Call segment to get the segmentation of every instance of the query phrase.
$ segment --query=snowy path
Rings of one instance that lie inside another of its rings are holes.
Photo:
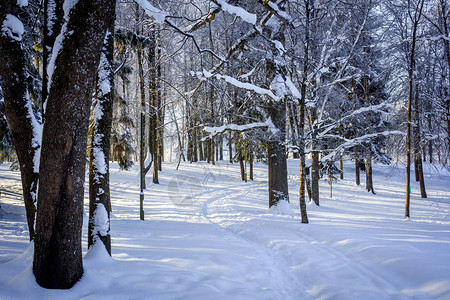
[[[85,273],[81,281],[69,291],[48,291],[37,286],[31,273],[32,248],[28,247],[23,207],[16,197],[20,174],[7,171],[4,165],[0,166],[0,188],[9,190],[0,199],[6,214],[0,222],[0,299],[146,299],[421,299],[450,299],[450,194],[448,189],[449,175],[447,171],[435,177],[431,170],[427,176],[429,200],[417,200],[417,191],[413,191],[412,220],[403,221],[403,189],[401,173],[386,178],[393,171],[388,167],[378,167],[374,169],[376,196],[366,193],[363,187],[354,185],[351,170],[346,172],[347,178],[334,185],[333,199],[328,198],[328,184],[321,182],[321,206],[308,205],[310,225],[301,224],[298,209],[298,168],[296,161],[290,161],[289,178],[291,204],[283,209],[288,215],[277,214],[267,209],[267,170],[263,164],[255,167],[255,181],[240,182],[238,166],[225,164],[210,166],[203,163],[182,165],[177,172],[174,164],[165,164],[159,185],[149,184],[145,194],[145,222],[139,220],[139,203],[138,176],[136,171],[120,172],[114,164],[111,174],[113,214],[111,226],[113,260],[97,249],[88,253],[84,259]],[[83,247],[86,254],[86,222],[85,217]]]
[[[278,262],[277,266],[283,273],[286,279],[290,281],[291,286],[298,286],[299,282],[308,288],[310,293],[317,297],[349,299],[390,299],[394,297],[398,299],[409,299],[385,279],[350,259],[346,256],[330,247],[323,244],[311,237],[298,231],[293,234],[287,230],[278,231],[278,240],[267,234],[267,228],[261,230],[261,226],[268,225],[263,222],[256,222],[252,228],[248,227],[249,222],[254,223],[252,218],[246,219],[242,226],[228,225],[227,220],[239,214],[240,209],[233,209],[240,198],[246,200],[248,194],[254,194],[266,188],[266,184],[262,182],[257,184],[251,184],[249,188],[244,189],[240,188],[223,194],[214,193],[212,188],[207,185],[207,189],[211,194],[211,199],[204,204],[204,215],[213,222],[222,228],[238,236],[261,251],[269,253],[271,258]],[[292,288],[289,295],[295,299],[299,292]],[[309,276],[302,276],[302,272],[295,271],[303,268]],[[257,216],[261,219],[265,217],[263,212]],[[271,217],[265,216],[267,223]],[[292,240],[299,242],[292,244]],[[214,217],[207,216],[212,213]],[[284,244],[283,241],[291,241]],[[274,228],[278,226],[273,223]]]

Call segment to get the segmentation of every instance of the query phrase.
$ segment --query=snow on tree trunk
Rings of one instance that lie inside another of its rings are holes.
[[[48,94],[48,88],[49,79],[47,67],[50,65],[51,57],[53,49],[54,44],[57,37],[61,31],[61,28],[64,22],[64,15],[63,4],[64,0],[44,0],[44,7],[43,42],[43,47],[42,51],[44,67],[43,66],[42,83],[42,103],[43,105],[42,110],[44,113],[45,102],[47,98]]]
[[[108,253],[111,255],[110,220],[111,203],[110,198],[109,175],[110,142],[112,123],[113,102],[114,92],[114,76],[112,68],[114,44],[114,19],[111,17],[101,55],[98,75],[98,79],[93,120],[92,139],[92,148],[90,152],[89,177],[89,215],[88,238],[88,248],[100,242],[104,245]]]
[[[29,231],[31,241],[34,237],[35,233],[34,228],[36,208],[36,198],[38,179],[39,161],[41,137],[41,126],[33,113],[28,93],[27,82],[28,75],[26,69],[26,55],[22,43],[22,36],[24,33],[24,28],[23,24],[19,18],[20,14],[24,13],[15,0],[9,0],[0,2],[0,22],[1,26],[0,37],[0,73],[2,80],[2,86],[4,97],[5,112],[18,158],[20,166],[23,194]]]
[[[56,40],[52,57],[54,67],[49,74],[50,87],[46,110],[46,120],[43,131],[38,202],[33,270],[37,283],[45,288],[64,289],[70,288],[81,278],[83,271],[81,241],[87,137],[89,113],[96,72],[107,27],[110,22],[113,4],[111,0],[80,0],[78,1],[65,1],[64,8],[66,21],[59,36]]]

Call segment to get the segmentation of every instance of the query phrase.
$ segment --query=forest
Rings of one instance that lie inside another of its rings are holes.
[[[100,247],[114,257],[114,231],[110,225],[123,206],[117,199],[127,198],[125,185],[120,188],[114,180],[132,181],[133,218],[148,222],[147,207],[163,189],[176,207],[196,206],[202,198],[207,204],[199,208],[206,220],[235,233],[220,216],[218,201],[235,218],[241,213],[227,201],[248,188],[272,213],[291,216],[298,226],[313,226],[317,216],[323,209],[328,213],[330,200],[340,196],[380,202],[385,193],[395,190],[403,209],[394,218],[407,222],[414,218],[414,201],[438,207],[445,217],[429,217],[440,225],[450,225],[448,181],[450,168],[450,6],[446,0],[187,0],[2,0],[0,7],[0,162],[9,166],[0,170],[0,193],[10,195],[8,169],[19,173],[17,199],[21,200],[27,238],[33,246],[30,256],[30,273],[40,287],[48,289],[70,289],[86,276],[84,238],[89,249]],[[404,297],[445,297],[450,295],[450,289],[436,286],[435,293],[415,294],[389,292],[373,299]],[[304,292],[288,289],[281,294],[261,294],[262,299],[284,299]],[[442,228],[439,247],[448,253],[449,231]],[[0,221],[6,220],[8,203],[0,195]],[[339,298],[338,293],[328,296],[306,289],[305,295],[325,299]],[[449,268],[435,282],[450,282]],[[256,232],[251,243],[265,235],[255,225]],[[243,185],[232,194],[236,185]],[[236,293],[246,299],[253,297]]]

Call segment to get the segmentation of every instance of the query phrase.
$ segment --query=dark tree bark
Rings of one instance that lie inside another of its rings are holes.
[[[310,118],[310,123],[312,127],[311,138],[311,184],[312,198],[315,204],[319,207],[319,184],[320,174],[319,153],[317,147],[318,147],[317,142],[317,135],[315,123],[317,118],[316,113],[316,109],[311,107]]]
[[[144,189],[146,188],[145,175],[145,124],[146,122],[145,117],[146,113],[145,94],[145,90],[143,68],[143,45],[140,43],[138,43],[137,48],[137,60],[138,68],[140,103],[140,114],[139,147],[139,159],[140,181],[140,220],[144,220],[145,216],[144,209]],[[141,11],[139,6],[136,2],[135,7],[135,24],[140,24],[141,19]],[[137,27],[137,35],[140,35],[140,26],[136,25]]]
[[[268,162],[269,196],[269,207],[276,205],[281,200],[289,201],[287,174],[287,167],[285,145],[284,145],[286,133],[285,132],[286,113],[284,101],[270,101],[268,105],[268,114],[275,126],[276,130],[269,130],[268,147]]]
[[[366,188],[367,192],[371,192],[375,195],[373,183],[372,168],[372,158],[371,151],[369,148],[366,158],[366,162],[365,166],[366,170]]]
[[[242,154],[242,150],[240,149],[238,150],[239,152],[238,156],[239,158],[240,172],[241,176],[241,180],[246,182],[246,173],[244,163],[244,159]]]
[[[43,131],[38,204],[33,270],[38,284],[46,288],[64,289],[71,288],[81,277],[83,273],[81,242],[81,233],[83,213],[84,184],[88,123],[92,92],[94,87],[96,71],[99,63],[101,48],[103,44],[107,27],[113,14],[112,10],[113,4],[111,0],[79,0],[70,10],[67,23],[67,32],[64,36],[59,54],[55,59],[55,69],[52,76],[47,105],[46,120]]]
[[[301,85],[301,97],[299,103],[300,108],[298,133],[299,141],[298,141],[300,165],[300,170],[299,203],[302,221],[302,223],[310,223],[307,216],[305,190],[308,194],[310,200],[311,198],[311,191],[308,184],[307,177],[309,174],[309,169],[306,168],[305,139],[305,116],[306,88],[308,72],[309,56],[310,19],[312,6],[310,0],[306,0],[305,3],[306,24],[305,33],[305,50],[303,66],[303,73]]]
[[[408,93],[407,116],[406,145],[406,190],[405,213],[405,219],[410,218],[410,204],[411,182],[411,176],[410,172],[411,162],[411,127],[412,119],[413,85],[415,65],[415,54],[416,36],[418,24],[420,20],[424,3],[424,0],[421,0],[417,5],[412,21],[413,23],[413,27],[411,49],[409,60],[408,75]],[[411,7],[408,6],[408,9],[411,10]]]
[[[441,32],[443,33],[443,37],[449,37],[449,31],[448,16],[449,16],[447,8],[448,1],[444,0],[439,0],[439,12],[441,16],[442,20],[442,28]],[[450,93],[447,93],[446,98],[445,104],[447,123],[447,151],[449,150],[450,144]],[[448,82],[450,83],[450,42],[447,38],[443,38],[444,48],[445,55],[448,67],[447,69],[449,73],[447,77]]]
[[[16,36],[11,28],[8,35],[3,29],[0,33],[0,73],[4,98],[4,102],[5,112],[18,158],[19,162],[22,182],[22,188],[29,231],[30,240],[33,240],[35,233],[34,228],[36,208],[36,193],[39,174],[37,165],[40,145],[39,135],[40,127],[33,113],[27,85],[28,75],[26,71],[27,60],[26,55],[22,46],[22,36]],[[16,0],[0,1],[0,24],[3,24],[7,14],[12,15],[20,19],[20,15],[24,13],[19,7]]]
[[[113,61],[114,39],[114,18],[111,18],[101,55],[100,64],[98,74],[95,103],[96,106],[94,110],[89,170],[89,215],[88,238],[88,248],[101,241],[108,252],[111,256],[110,217],[111,205],[109,179],[110,141],[113,113],[114,87]],[[115,11],[115,6],[110,10]]]
[[[360,172],[359,161],[357,157],[355,157],[355,181],[357,185],[360,185]]]
[[[43,34],[43,47],[42,51],[43,55],[43,61],[42,90],[42,103],[43,105],[42,110],[44,113],[45,102],[47,98],[48,94],[48,84],[49,80],[47,70],[47,66],[49,65],[53,49],[54,43],[61,30],[64,21],[63,0],[44,0],[43,7],[44,11]]]
[[[249,176],[250,180],[254,181],[253,174],[254,176],[253,167],[254,159],[253,154],[250,154],[249,161]]]
[[[413,129],[414,141],[414,159],[415,169],[416,181],[419,181],[421,194],[421,198],[427,198],[427,196],[425,184],[423,171],[422,148],[421,130],[420,127],[421,120],[420,113],[421,107],[419,103],[419,94],[420,88],[419,90],[417,83],[415,86],[414,104],[415,108],[413,113],[414,123],[415,125]]]
[[[295,110],[296,112],[293,102],[287,104],[287,108],[289,121],[290,135],[291,147],[293,152],[293,156],[294,160],[299,158],[298,145],[298,135],[296,131],[298,129],[296,124],[297,124],[295,116]]]
[[[157,54],[155,32],[151,32],[150,35],[151,43],[148,52],[150,72],[150,82],[149,84],[150,88],[149,99],[150,106],[149,113],[149,128],[148,126],[149,134],[149,146],[150,152],[152,156],[153,162],[153,167],[152,182],[159,185],[159,180],[158,173],[159,169],[160,157],[158,142],[158,130],[159,122],[158,118],[159,110],[159,96],[157,80]]]
[[[266,87],[275,87],[274,93],[279,93],[278,99],[268,99],[267,108],[267,113],[275,128],[269,128],[268,133],[267,149],[268,155],[268,167],[269,207],[276,206],[280,200],[289,202],[289,198],[287,174],[287,160],[285,143],[286,141],[286,108],[287,102],[292,101],[291,97],[285,92],[289,89],[286,85],[287,77],[286,63],[284,58],[274,46],[271,55],[266,64],[267,70]],[[266,27],[268,35],[283,45],[285,42],[285,30],[284,26],[280,26],[273,28]],[[283,12],[286,7],[286,3],[281,3],[280,8]],[[281,81],[285,87],[279,86]]]

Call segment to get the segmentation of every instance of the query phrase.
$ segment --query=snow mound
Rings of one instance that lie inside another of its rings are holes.
[[[295,216],[295,212],[293,211],[289,202],[284,200],[282,200],[278,202],[277,205],[272,206],[269,210],[269,212],[273,213],[275,215],[284,215]]]

